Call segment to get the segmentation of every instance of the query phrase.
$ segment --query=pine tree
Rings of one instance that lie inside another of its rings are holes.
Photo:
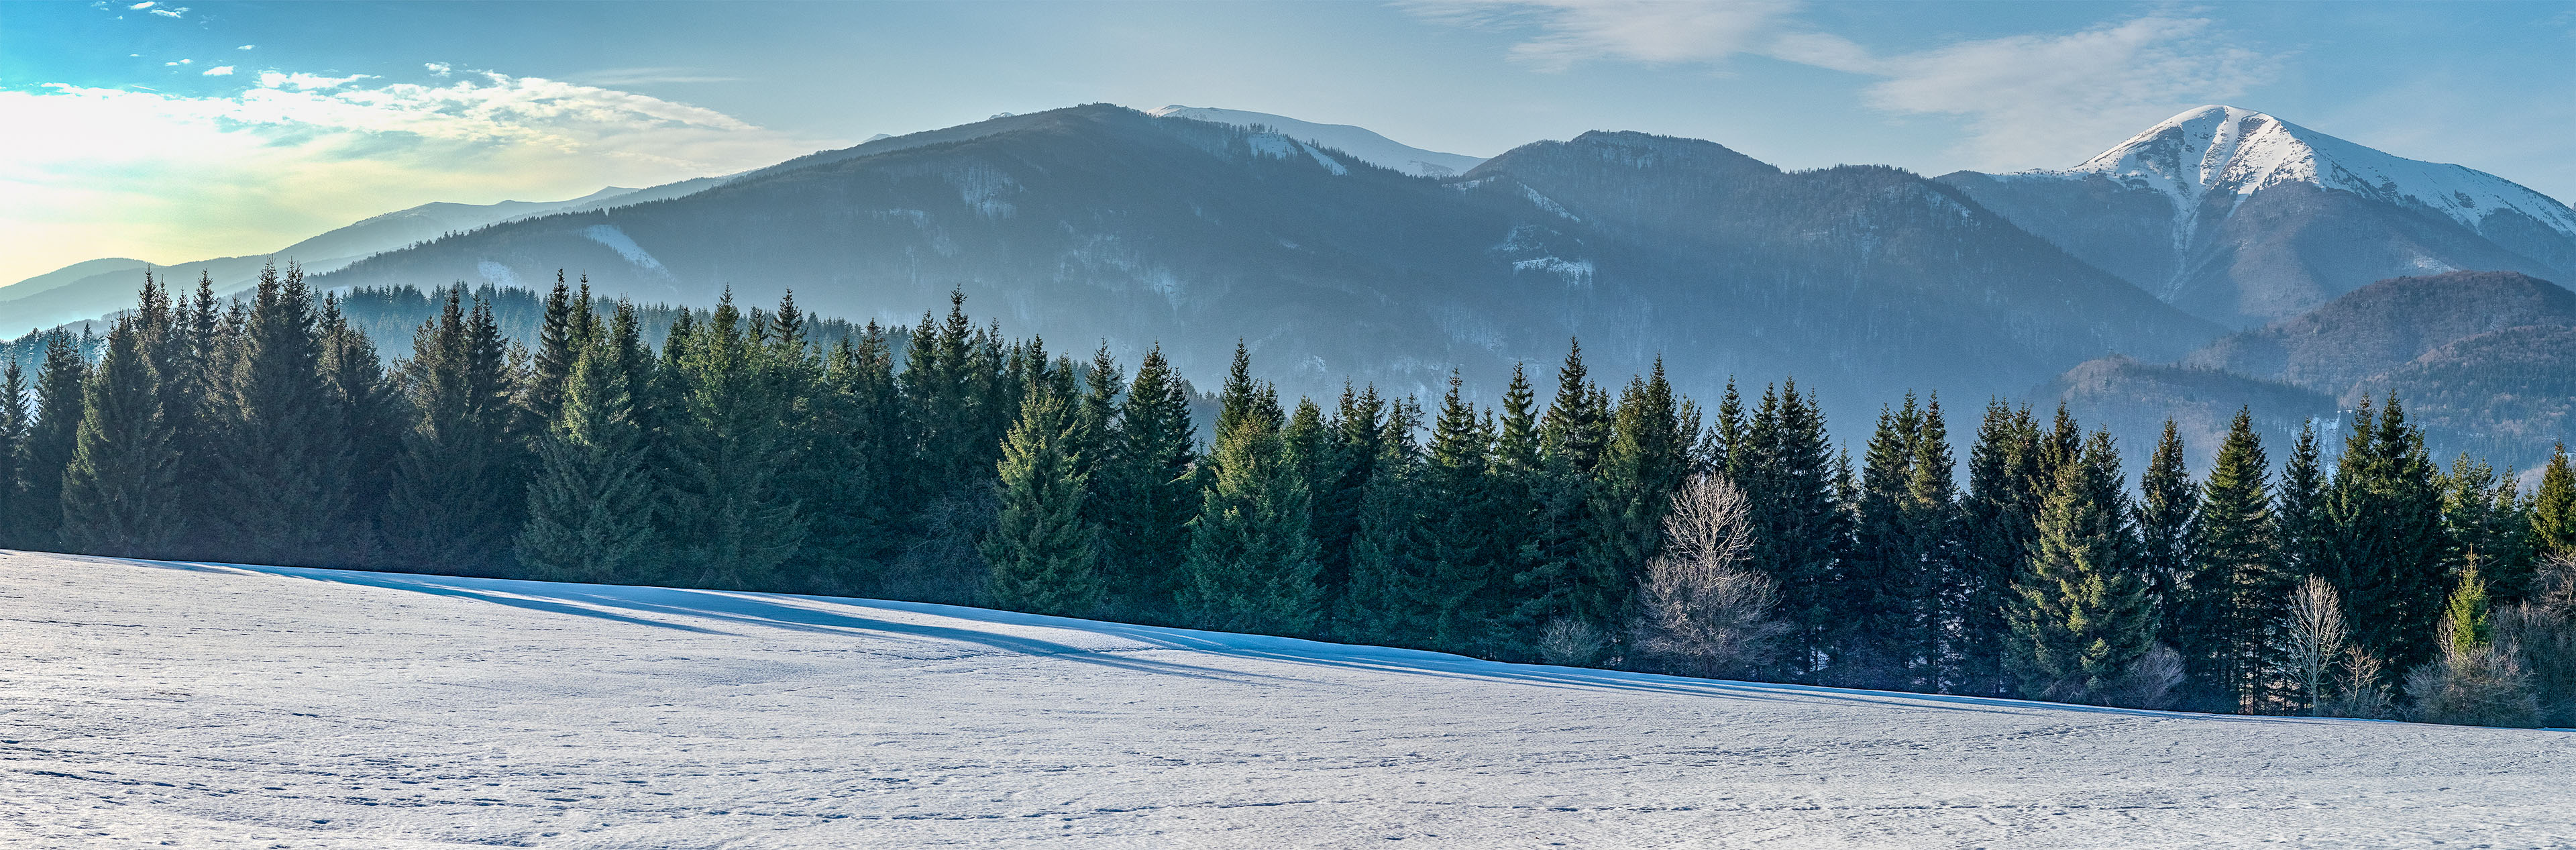
[[[1200,507],[1194,427],[1190,420],[1188,389],[1156,345],[1143,359],[1118,406],[1118,446],[1100,477],[1101,525],[1108,605],[1123,617],[1153,622],[1170,622],[1185,578],[1183,565],[1190,522]]]
[[[1967,527],[1958,496],[1955,464],[1938,395],[1930,396],[1913,437],[1912,479],[1908,482],[1905,515],[1909,538],[1906,549],[1914,572],[1912,607],[1920,624],[1911,634],[1917,644],[1908,654],[1922,665],[1906,682],[1910,689],[1947,693],[1959,681],[1963,598],[1958,591],[1968,583]]]
[[[2514,481],[2463,452],[2441,478],[2443,527],[2449,543],[2448,570],[2453,574],[2478,573],[2499,602],[2522,602],[2534,573],[2529,532],[2531,522]]]
[[[1353,578],[1353,554],[1369,493],[1384,449],[1382,437],[1386,406],[1373,386],[1357,390],[1346,383],[1329,424],[1329,433],[1317,473],[1312,478],[1312,529],[1319,548],[1318,578],[1320,603],[1332,616],[1327,631],[1338,634],[1345,633],[1340,614],[1346,611]]]
[[[1999,398],[1989,402],[1970,455],[1968,491],[1961,505],[1965,542],[1961,576],[1953,590],[1958,636],[1955,686],[1956,692],[1985,695],[2006,695],[2017,687],[2006,669],[2008,626],[2005,614],[2019,598],[2015,588],[2036,541],[2037,519],[2049,489],[2040,488],[2040,434],[2028,407],[2014,408]]]
[[[1222,398],[1217,441],[1208,463],[1211,471],[1198,516],[1193,522],[1180,607],[1187,620],[1201,628],[1281,634],[1310,634],[1318,623],[1317,549],[1308,526],[1309,493],[1281,434],[1284,418],[1273,389],[1250,379],[1247,353],[1239,346]]]
[[[1429,646],[1421,625],[1434,617],[1425,605],[1432,568],[1421,556],[1428,548],[1423,541],[1427,528],[1423,482],[1427,474],[1424,454],[1413,438],[1423,419],[1418,404],[1411,397],[1389,403],[1374,440],[1379,452],[1367,483],[1349,555],[1351,578],[1337,625],[1344,640],[1398,645]]]
[[[76,339],[59,329],[46,335],[45,357],[36,382],[36,417],[27,430],[22,447],[15,536],[23,548],[53,550],[61,547],[63,477],[76,452],[79,426],[85,417],[85,384],[88,368]]]
[[[1631,379],[1611,417],[1610,433],[1597,467],[1588,510],[1597,529],[1590,542],[1596,549],[1584,562],[1585,571],[1576,575],[1577,610],[1581,619],[1602,624],[1624,623],[1631,615],[1631,600],[1646,563],[1661,548],[1663,519],[1672,496],[1692,470],[1691,450],[1696,440],[1696,416],[1675,396],[1659,359],[1645,379]]]
[[[1824,415],[1811,398],[1801,395],[1793,382],[1786,382],[1776,393],[1768,388],[1746,431],[1739,484],[1749,498],[1755,535],[1753,567],[1771,578],[1781,590],[1782,619],[1792,627],[1785,639],[1784,676],[1810,682],[1820,671],[1828,650],[1835,618],[1831,581],[1849,544],[1851,519],[1839,488],[1842,479],[1825,431]]]
[[[496,575],[505,572],[511,545],[525,523],[527,458],[516,430],[521,412],[513,403],[517,388],[489,302],[478,298],[468,311],[461,288],[450,290],[439,317],[418,329],[404,381],[415,418],[404,431],[384,516],[385,536],[397,556],[425,571],[458,574]]]
[[[632,308],[622,304],[605,338],[591,341],[580,350],[562,388],[556,420],[537,445],[535,473],[527,488],[527,519],[516,540],[518,559],[534,577],[552,581],[627,583],[649,580],[653,575],[654,489],[645,432],[635,416],[633,363],[643,358]]]
[[[1529,659],[1545,622],[1529,616],[1532,602],[1540,596],[1526,578],[1541,570],[1546,558],[1547,536],[1542,530],[1547,517],[1546,495],[1548,476],[1541,443],[1534,391],[1522,365],[1516,364],[1502,400],[1487,484],[1491,502],[1488,534],[1493,534],[1497,563],[1493,582],[1499,596],[1493,610],[1500,655],[1512,659]]]
[[[1598,485],[1596,475],[1609,426],[1607,395],[1590,381],[1576,340],[1559,370],[1555,395],[1537,423],[1539,466],[1531,497],[1537,509],[1527,563],[1513,579],[1521,600],[1516,607],[1515,619],[1537,628],[1580,628],[1602,633],[1615,628],[1618,614],[1596,581],[1612,571],[1599,561],[1609,550],[1596,540],[1602,527],[1592,519],[1591,508]]]
[[[2394,670],[2407,670],[2433,657],[2431,638],[2446,584],[2449,542],[2441,521],[2442,494],[2437,470],[2429,460],[2420,429],[2407,424],[2401,404],[2392,394],[2375,413],[2367,403],[2361,406],[2324,502],[2324,516],[2331,524],[2324,566],[2350,606],[2356,642]]]
[[[1454,371],[1434,424],[1419,492],[1426,518],[1420,557],[1431,568],[1425,587],[1432,643],[1449,651],[1489,657],[1497,646],[1509,574],[1504,572],[1491,484],[1493,434],[1489,423],[1464,396],[1460,379]]]
[[[1085,435],[1076,401],[1042,379],[1033,382],[1024,395],[1022,413],[1007,436],[1000,464],[1001,506],[997,521],[981,546],[991,568],[988,592],[996,605],[1008,609],[1069,616],[1090,616],[1105,596],[1099,567],[1097,533],[1086,508],[1089,484],[1079,446]]]
[[[180,295],[164,319],[154,321],[149,357],[158,378],[160,409],[176,453],[171,493],[173,521],[179,529],[178,540],[165,550],[165,557],[196,559],[208,556],[203,544],[205,503],[211,498],[209,486],[219,466],[212,456],[218,439],[215,388],[209,369],[217,317],[210,276],[202,272],[195,295]]]
[[[2107,434],[2096,432],[2076,457],[2059,464],[2057,483],[2040,518],[2039,535],[2019,602],[2011,612],[2012,664],[2025,695],[2040,699],[2101,704],[2120,699],[2132,664],[2147,653],[2153,641],[2151,612],[2145,589],[2137,577],[2137,544],[2119,474],[2117,454]]]
[[[2202,484],[2184,580],[2177,585],[2170,621],[2175,645],[2183,658],[2189,683],[2184,705],[2205,710],[2257,712],[2269,705],[2273,683],[2266,657],[2275,625],[2283,619],[2291,582],[2278,557],[2279,539],[2268,486],[2268,460],[2251,421],[2250,410],[2239,409],[2207,480]]]
[[[2158,612],[2157,640],[2173,644],[2173,624],[2164,621],[2163,614],[2176,604],[2192,553],[2199,490],[2190,479],[2185,463],[2183,444],[2174,421],[2169,418],[2140,478],[2135,520],[2141,544],[2139,566],[2152,611]]]
[[[525,430],[533,434],[541,434],[557,420],[570,374],[577,358],[584,353],[583,341],[579,339],[590,311],[585,283],[583,296],[577,302],[560,268],[555,283],[546,298],[530,375],[525,385],[522,400],[529,423]]]
[[[323,372],[325,343],[314,297],[299,268],[290,265],[282,277],[272,265],[263,270],[250,306],[228,322],[239,331],[238,352],[227,357],[235,372],[231,380],[236,409],[232,416],[216,502],[221,503],[220,535],[233,558],[247,563],[324,565],[344,562],[340,549],[350,530],[364,520],[354,514],[351,487],[357,461],[345,419]]]
[[[24,459],[24,449],[34,414],[29,405],[29,390],[22,366],[12,358],[0,366],[0,548],[31,548],[31,543],[23,539],[24,527],[20,512],[22,483],[20,472]]]
[[[2576,469],[2572,469],[2564,443],[2556,446],[2544,469],[2538,489],[2532,500],[2531,509],[2530,547],[2541,557],[2576,557]]]
[[[67,549],[86,553],[130,557],[162,557],[183,530],[172,498],[178,454],[160,409],[159,377],[148,355],[147,319],[131,316],[120,320],[109,335],[107,355],[90,374],[84,386],[84,418],[78,425],[75,450],[63,476],[61,540]]]
[[[676,465],[668,494],[673,525],[665,531],[680,557],[674,575],[699,586],[747,589],[771,586],[780,579],[779,568],[803,547],[807,525],[798,505],[777,480],[793,450],[782,422],[786,413],[767,365],[768,354],[726,293],[708,321],[671,346],[682,351],[674,367],[672,457]]]
[[[1909,512],[1921,413],[1911,393],[1898,410],[1883,409],[1865,452],[1855,500],[1855,543],[1852,554],[1832,576],[1827,606],[1835,613],[1827,652],[1833,658],[1825,680],[1840,686],[1885,689],[1905,687],[1919,657],[1913,655],[1926,641],[1919,632],[1929,625],[1916,603],[1929,589],[1914,548],[1915,534]]]
[[[854,339],[841,339],[824,358],[823,369],[801,428],[800,488],[811,522],[808,555],[832,581],[818,586],[842,588],[836,592],[876,593],[888,562],[897,555],[901,511],[896,482],[910,456],[904,438],[891,349],[885,330],[872,321]]]
[[[2332,525],[2325,513],[2327,479],[2321,465],[2319,444],[2313,423],[2303,423],[2294,441],[2291,455],[2283,467],[2276,513],[2279,561],[2285,575],[2294,580],[2312,575],[2323,576],[2329,573],[2327,548]]]

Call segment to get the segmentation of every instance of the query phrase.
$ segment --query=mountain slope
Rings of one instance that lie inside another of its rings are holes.
[[[2548,277],[2576,271],[2576,209],[2509,181],[2468,168],[2400,158],[2249,110],[2209,105],[2173,117],[2071,169],[1994,175],[1962,171],[1939,179],[2090,263],[2116,273],[2193,314],[2242,328],[2293,316],[2377,279],[2458,270],[2512,270]]]
[[[2362,379],[2394,369],[2443,346],[2478,334],[2526,325],[2576,325],[2576,294],[2551,282],[2512,272],[2454,272],[2440,275],[2387,279],[2347,294],[2308,313],[2261,328],[2230,335],[2187,357],[2184,363],[2288,382],[2338,396]]]
[[[1176,117],[1248,128],[1261,127],[1300,140],[1339,150],[1371,164],[1417,176],[1446,177],[1465,172],[1484,160],[1474,157],[1426,150],[1404,145],[1369,130],[1351,125],[1321,124],[1266,113],[1173,105],[1146,111],[1156,117]]]
[[[821,313],[906,321],[961,287],[981,311],[1074,349],[1104,338],[1131,356],[1159,340],[1187,374],[1212,378],[1241,338],[1289,392],[1331,396],[1346,376],[1403,393],[1434,394],[1454,367],[1475,387],[1497,389],[1515,361],[1546,368],[1580,334],[1602,375],[1644,372],[1660,353],[1683,390],[1711,397],[1730,373],[1760,382],[1793,373],[1852,421],[1907,386],[1973,396],[2023,390],[2074,363],[2113,350],[2173,358],[2216,331],[2051,248],[1931,182],[1885,168],[1787,175],[1711,144],[1611,133],[1522,147],[1446,183],[1412,178],[1285,135],[1099,105],[1014,116],[997,132],[961,128],[956,141],[818,159],[673,200],[517,222],[373,258],[323,278],[330,286],[448,281],[541,282],[558,267],[587,272],[606,293],[703,305],[729,285],[741,300],[764,305],[792,287],[801,305]],[[1686,239],[1656,220],[1697,215]],[[1639,143],[1671,150],[1648,163],[1631,156]]]
[[[268,254],[216,258],[162,266],[159,274],[190,288],[201,273],[212,278],[217,293],[229,294],[253,282],[262,266],[271,260],[300,263],[309,273],[328,272],[370,255],[501,222],[568,210],[600,207],[637,192],[633,189],[609,187],[582,197],[552,202],[504,201],[482,205],[435,202],[372,217],[303,240]],[[92,260],[0,288],[0,328],[21,325],[43,327],[97,317],[130,307],[142,281],[142,263],[125,260]]]
[[[9,846],[658,847],[1358,847],[1689,846],[1774,848],[1888,846],[1893,835],[1923,846],[2236,846],[2284,841],[2317,846],[2561,846],[2572,840],[2562,780],[2576,769],[2569,733],[2282,717],[2225,717],[1709,680],[1483,661],[1435,653],[872,600],[0,553],[0,706],[12,710],[0,842]]]

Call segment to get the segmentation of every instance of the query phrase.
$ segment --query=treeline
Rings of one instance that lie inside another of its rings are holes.
[[[512,346],[488,300],[448,289],[390,369],[339,298],[315,295],[294,269],[265,274],[247,302],[147,287],[92,361],[57,333],[37,374],[2,374],[0,544],[111,555],[876,596],[1435,649],[1485,657],[1860,687],[2248,713],[2327,713],[2505,724],[2576,724],[2576,476],[2560,451],[2532,494],[2471,458],[2437,468],[2397,398],[2366,406],[2331,464],[2304,430],[2279,466],[2241,413],[2206,480],[2192,480],[2171,426],[2132,486],[2109,434],[1999,400],[1988,403],[1963,463],[1937,396],[1886,409],[1857,458],[1831,444],[1817,400],[1787,381],[1746,400],[1730,387],[1712,409],[1678,396],[1660,369],[1605,389],[1571,348],[1546,399],[1520,371],[1491,407],[1451,389],[1429,402],[1351,387],[1327,404],[1280,398],[1238,346],[1208,442],[1198,439],[1188,387],[1155,350],[1129,374],[1106,349],[1078,360],[970,321],[960,299],[908,330],[859,325],[825,344],[789,297],[774,309],[679,311],[657,347],[634,306],[601,304],[562,282],[545,298],[534,346]]]

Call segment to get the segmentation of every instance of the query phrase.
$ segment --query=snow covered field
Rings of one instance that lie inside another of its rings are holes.
[[[304,570],[163,564],[0,551],[0,846],[365,847],[905,847],[958,844],[1202,847],[1383,846],[1886,846],[2566,846],[2576,842],[2576,733],[2339,721],[2208,717],[1706,681],[1475,661],[1453,656],[873,601]]]

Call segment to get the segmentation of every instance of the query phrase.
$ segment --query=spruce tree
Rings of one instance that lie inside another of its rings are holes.
[[[1490,657],[1499,641],[1509,575],[1503,572],[1505,551],[1497,533],[1499,524],[1491,481],[1493,436],[1489,423],[1463,395],[1461,379],[1454,371],[1434,422],[1419,492],[1426,517],[1420,558],[1429,566],[1425,605],[1433,617],[1428,624],[1432,644],[1453,652]]]
[[[1422,492],[1426,475],[1424,454],[1413,435],[1421,426],[1423,413],[1411,397],[1388,403],[1374,442],[1379,452],[1367,483],[1349,556],[1351,576],[1337,624],[1341,637],[1349,641],[1414,646],[1429,646],[1423,625],[1433,617],[1425,605],[1433,567],[1422,559],[1428,526]]]
[[[24,459],[24,448],[34,414],[29,404],[29,389],[22,367],[14,357],[0,365],[0,548],[30,548],[31,544],[22,537],[24,530],[20,513],[22,483],[20,472]]]
[[[1096,610],[1103,600],[1097,533],[1086,506],[1089,484],[1079,446],[1085,436],[1077,401],[1040,378],[1025,391],[1020,418],[1008,433],[999,465],[1001,505],[997,521],[982,543],[983,555],[991,567],[988,592],[995,605],[1008,609],[1067,616],[1088,616]]]
[[[1770,577],[1780,590],[1782,619],[1792,628],[1786,637],[1782,675],[1801,681],[1813,681],[1826,657],[1835,620],[1831,581],[1849,544],[1851,520],[1840,489],[1842,478],[1828,439],[1821,408],[1786,381],[1776,393],[1768,388],[1746,431],[1739,484],[1747,494],[1755,536],[1752,566]]]
[[[1330,431],[1317,474],[1312,477],[1312,527],[1319,549],[1318,585],[1322,604],[1333,620],[1327,631],[1338,634],[1344,631],[1339,615],[1345,611],[1352,580],[1352,556],[1367,500],[1384,448],[1382,440],[1386,405],[1374,387],[1356,389],[1346,383],[1329,424]]]
[[[2455,575],[2477,572],[2499,603],[2522,602],[2533,575],[2528,512],[2513,480],[2463,452],[2441,478],[2443,527],[2451,548],[2448,554],[2448,570]]]
[[[898,524],[902,512],[896,482],[910,456],[903,432],[890,343],[884,329],[872,321],[853,339],[841,339],[828,353],[801,427],[800,490],[811,519],[808,555],[829,581],[817,587],[840,588],[834,592],[875,593],[887,565],[896,555],[901,537]]]
[[[1955,691],[1963,693],[1998,696],[2015,692],[2017,685],[2006,668],[2009,607],[2018,601],[2016,587],[2036,541],[2037,521],[2049,489],[2040,488],[2040,433],[2028,407],[2014,408],[2001,399],[1990,400],[1970,455],[1967,493],[1961,504],[1965,543],[1960,579],[1952,590],[1957,624]]]
[[[1217,441],[1209,459],[1210,471],[1199,514],[1193,522],[1179,608],[1190,623],[1200,628],[1296,635],[1309,634],[1319,622],[1316,547],[1309,529],[1309,493],[1282,436],[1284,417],[1273,389],[1250,379],[1247,353],[1239,346],[1222,398]]]
[[[2576,557],[2576,468],[2572,468],[2564,443],[2555,446],[2551,458],[2544,467],[2541,479],[2530,508],[2530,546],[2539,557]]]
[[[535,473],[527,488],[527,519],[516,540],[518,559],[533,577],[557,582],[630,583],[652,579],[655,536],[653,478],[645,431],[637,420],[630,364],[641,357],[632,308],[622,304],[607,337],[587,343],[580,351],[562,389],[557,418],[537,444]]]
[[[1912,669],[1930,660],[1915,654],[1926,642],[1919,632],[1931,625],[1916,603],[1930,588],[1914,548],[1916,541],[1910,513],[1915,472],[1913,468],[1922,415],[1911,393],[1898,410],[1883,409],[1865,451],[1854,503],[1855,543],[1850,556],[1833,575],[1828,605],[1834,613],[1828,652],[1832,659],[1825,680],[1840,686],[1887,689],[1907,687]]]
[[[1530,602],[1538,596],[1526,577],[1540,570],[1546,558],[1547,536],[1541,531],[1546,518],[1547,469],[1541,444],[1534,391],[1522,365],[1516,364],[1501,402],[1488,481],[1490,516],[1488,533],[1493,534],[1497,561],[1494,583],[1499,597],[1493,613],[1497,620],[1496,634],[1504,658],[1527,659],[1545,623],[1529,616]]]
[[[1539,471],[1532,483],[1531,499],[1537,510],[1527,562],[1512,581],[1520,596],[1514,618],[1535,628],[1584,628],[1604,633],[1615,629],[1619,612],[1607,607],[1608,601],[1591,578],[1610,572],[1597,561],[1609,550],[1595,541],[1602,528],[1591,517],[1591,507],[1598,484],[1596,474],[1609,426],[1607,395],[1590,381],[1576,340],[1558,371],[1556,392],[1538,423]]]
[[[2120,698],[2132,664],[2147,653],[2153,644],[2152,613],[2137,567],[2138,547],[2118,469],[2118,456],[2107,434],[2096,432],[2079,454],[2059,464],[2057,483],[2039,520],[2039,537],[2011,619],[2013,652],[2009,659],[2026,697],[2099,704]]]
[[[511,545],[525,523],[527,457],[516,431],[521,411],[512,403],[518,391],[490,303],[478,297],[468,311],[461,287],[449,291],[439,317],[418,328],[404,381],[414,418],[405,430],[384,515],[385,536],[396,555],[422,571],[495,576],[507,570]]]
[[[183,531],[173,498],[178,450],[160,410],[159,377],[150,359],[145,318],[130,316],[119,321],[109,335],[107,354],[85,381],[83,416],[77,430],[75,451],[63,476],[61,540],[67,549],[92,554],[132,557],[162,557]]]
[[[2406,422],[2403,408],[2393,394],[2375,412],[2366,402],[2356,414],[2354,427],[2324,501],[2324,516],[2331,525],[2324,567],[2350,607],[2356,642],[2395,671],[2407,670],[2433,657],[2431,637],[2448,580],[2449,542],[2441,520],[2442,496],[2438,472],[2428,458],[2421,431]]]
[[[2172,624],[2164,621],[2163,614],[2175,604],[2190,561],[2199,491],[2186,470],[2183,445],[2175,422],[2169,418],[2141,476],[2135,518],[2141,545],[2139,567],[2152,609],[2158,613],[2157,640],[2174,643]]]
[[[546,297],[530,374],[523,391],[523,405],[530,421],[527,430],[533,434],[541,434],[557,420],[570,374],[577,358],[584,353],[583,341],[579,338],[590,310],[585,284],[583,298],[576,300],[566,280],[564,271],[559,268],[554,285]]]
[[[89,367],[75,338],[59,329],[45,335],[45,357],[36,381],[36,416],[23,441],[15,536],[23,549],[59,550],[61,545],[63,479],[77,449],[79,427],[85,416],[85,381]]]
[[[249,307],[228,321],[239,330],[238,353],[230,356],[234,403],[219,482],[219,535],[234,558],[248,563],[318,565],[346,563],[340,556],[346,536],[362,519],[354,514],[351,487],[357,459],[341,408],[323,372],[325,343],[314,297],[299,268],[291,265],[281,277],[273,266],[264,268]]]
[[[672,488],[666,495],[672,514],[667,538],[679,557],[673,576],[700,586],[745,589],[771,587],[780,579],[779,569],[804,545],[807,526],[799,505],[777,480],[793,450],[782,422],[786,413],[767,362],[769,355],[726,293],[708,321],[671,345],[682,352],[673,367]]]
[[[1597,529],[1590,543],[1596,548],[1575,578],[1579,618],[1604,625],[1624,622],[1631,614],[1631,600],[1646,563],[1661,548],[1663,519],[1672,496],[1692,470],[1691,452],[1696,440],[1696,418],[1672,390],[1659,359],[1646,377],[1629,381],[1611,418],[1610,433],[1595,473],[1589,509]]]
[[[1923,664],[1906,682],[1910,689],[1948,693],[1959,681],[1963,598],[1959,592],[1969,580],[1967,527],[1957,491],[1956,467],[1938,394],[1929,397],[1913,437],[1912,477],[1908,483],[1905,513],[1908,534],[1907,551],[1914,573],[1912,607],[1920,623],[1910,634],[1916,645],[1908,654]]]
[[[2294,440],[2291,455],[2283,467],[2276,511],[2279,560],[2286,576],[2295,581],[2311,575],[2329,576],[2327,547],[2332,526],[2325,512],[2327,479],[2321,465],[2320,449],[2314,424],[2304,422]]]
[[[2274,630],[2285,615],[2291,580],[2280,562],[2278,533],[2268,483],[2268,459],[2252,424],[2250,410],[2240,408],[2201,491],[2183,581],[2177,584],[2169,621],[2175,646],[2183,658],[2188,679],[2184,705],[2198,710],[2256,712],[2269,707],[2275,680],[2267,663]]]
[[[1119,404],[1117,446],[1098,483],[1107,604],[1121,617],[1153,622],[1173,622],[1174,606],[1184,582],[1189,524],[1200,508],[1195,431],[1190,417],[1188,388],[1156,345],[1145,355]]]

